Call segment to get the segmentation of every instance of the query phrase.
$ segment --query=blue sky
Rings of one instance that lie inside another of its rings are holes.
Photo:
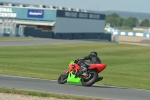
[[[113,10],[120,11],[137,12],[150,13],[150,0],[1,0],[4,2],[14,2],[19,3],[36,4],[43,4],[55,6],[69,7],[76,8],[91,10],[100,11]]]

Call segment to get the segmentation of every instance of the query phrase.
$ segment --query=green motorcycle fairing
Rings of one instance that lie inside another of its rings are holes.
[[[81,82],[81,78],[77,77],[77,78],[74,76],[76,75],[71,72],[68,74],[67,83],[78,84],[83,84]],[[74,60],[72,60],[69,64],[69,66],[72,64],[74,64]]]
[[[76,75],[71,72],[68,74],[67,83],[78,84],[83,84],[81,82],[81,78],[77,77],[77,78],[74,76]]]
[[[69,66],[72,64],[74,64],[74,60],[72,60],[71,62],[70,60]]]

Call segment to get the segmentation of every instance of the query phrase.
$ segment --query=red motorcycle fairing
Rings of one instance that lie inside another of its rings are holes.
[[[80,70],[80,66],[78,64],[74,63],[75,64],[71,64],[69,67],[69,70],[65,71],[67,72],[65,73],[70,72],[73,70],[77,71],[76,72]]]
[[[102,71],[106,68],[106,64],[92,64],[92,65],[87,68],[90,69],[97,69],[98,71],[98,73]],[[75,70],[77,73],[80,69],[80,66],[78,64],[74,63],[75,64],[72,64],[69,66],[69,70],[66,71],[66,73],[68,72],[72,72],[70,71]]]
[[[90,69],[95,69],[95,67],[98,71],[98,73],[102,71],[106,68],[106,64],[93,64],[87,68]]]

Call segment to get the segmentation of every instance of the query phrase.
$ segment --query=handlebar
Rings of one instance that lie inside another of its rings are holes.
[[[79,61],[83,61],[85,59],[81,58],[77,58],[76,60],[75,58],[75,63],[79,64]]]

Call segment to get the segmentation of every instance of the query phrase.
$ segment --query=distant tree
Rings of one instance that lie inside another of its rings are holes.
[[[138,19],[134,17],[124,18],[120,17],[118,14],[114,13],[113,14],[107,15],[106,18],[106,23],[110,23],[110,26],[113,27],[125,27],[132,28],[137,26],[138,24],[139,26],[139,22]],[[142,25],[146,22],[144,22],[140,25]],[[150,25],[149,23],[148,25]]]
[[[116,18],[120,17],[118,14],[114,13],[110,15],[108,15],[114,18]]]
[[[136,26],[138,23],[138,19],[134,17],[130,17],[126,19],[125,19],[123,23],[123,26],[132,27],[136,27]]]
[[[140,24],[140,26],[147,27],[149,27],[150,25],[150,23],[148,19],[143,20]]]
[[[124,23],[126,19],[124,18],[120,18],[121,20],[120,26],[124,26]]]
[[[119,15],[115,13],[109,15],[107,15],[106,19],[106,23],[110,23],[111,27],[114,27],[122,25],[121,24],[121,19]]]

